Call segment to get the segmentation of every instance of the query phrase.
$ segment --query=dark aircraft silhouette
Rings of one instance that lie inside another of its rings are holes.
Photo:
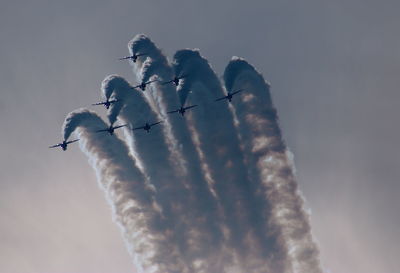
[[[181,79],[185,78],[186,76],[187,78],[187,75],[183,75],[181,76],[175,76],[172,80],[162,83],[164,85],[170,83],[174,83],[176,87],[177,86],[178,86]]]
[[[230,102],[232,101],[233,95],[234,95],[240,92],[244,91],[244,89],[240,89],[236,91],[231,93],[229,91],[227,95],[221,98],[216,99],[215,101],[220,101],[225,99],[229,101]]]
[[[133,87],[134,88],[139,88],[143,91],[145,91],[147,84],[149,84],[158,80],[149,80],[151,81],[143,82],[142,83],[138,85]]]
[[[95,132],[107,132],[111,135],[113,135],[115,129],[117,129],[128,125],[127,124],[116,126],[109,125],[111,126],[105,129],[98,130]]]
[[[64,140],[63,142],[49,147],[50,148],[61,147],[63,151],[66,151],[67,149],[68,144],[78,141],[80,139],[75,139],[77,140],[68,141]]]
[[[136,54],[136,53],[130,56],[128,56],[118,59],[121,60],[126,60],[131,59],[134,63],[136,62],[138,57],[141,56],[146,55],[146,53]]]
[[[108,100],[102,102],[91,104],[94,105],[103,105],[107,108],[105,109],[109,109],[109,108],[111,104],[117,102],[118,100],[116,99],[110,100],[106,99]]]
[[[154,126],[161,123],[163,121],[160,121],[155,123],[150,124],[146,122],[146,124],[145,125],[140,127],[132,128],[132,131],[142,129],[146,131],[147,131],[148,134],[152,126]]]
[[[173,113],[178,113],[182,115],[183,117],[184,115],[184,114],[186,111],[187,110],[195,107],[199,105],[193,105],[185,107],[181,106],[179,109],[167,112],[168,114]]]

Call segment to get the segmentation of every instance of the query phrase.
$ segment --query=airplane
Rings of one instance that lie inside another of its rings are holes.
[[[136,62],[138,57],[141,56],[146,55],[146,53],[136,54],[135,52],[133,55],[124,57],[123,58],[119,58],[119,60],[124,60],[131,59],[134,63]]]
[[[132,131],[142,129],[144,129],[148,134],[152,126],[154,126],[162,122],[163,121],[161,121],[154,123],[150,124],[146,122],[146,124],[144,126],[133,128]]]
[[[111,135],[113,135],[113,134],[116,128],[117,129],[128,125],[126,124],[122,125],[116,126],[109,125],[111,126],[105,129],[98,130],[95,132],[107,132]]]
[[[63,142],[49,147],[50,148],[61,147],[63,151],[66,151],[67,149],[68,144],[78,141],[80,139],[75,139],[77,140],[68,141],[64,140]]]
[[[133,87],[134,88],[139,88],[143,91],[145,91],[147,84],[149,84],[158,80],[149,80],[151,81],[143,82],[142,83],[138,85]]]
[[[176,87],[177,86],[178,86],[181,79],[185,78],[186,76],[187,78],[187,75],[184,75],[180,76],[175,76],[172,80],[162,83],[162,85],[164,85],[170,83],[174,83]]]
[[[244,89],[240,89],[236,91],[231,93],[229,91],[227,95],[221,98],[216,99],[215,101],[220,101],[226,99],[230,102],[232,101],[233,95],[234,95],[240,92],[244,91]]]
[[[184,115],[184,114],[186,111],[187,110],[195,107],[199,105],[193,105],[185,107],[181,106],[179,109],[167,112],[168,114],[173,113],[178,113],[182,115],[183,117]]]
[[[109,109],[110,105],[113,103],[117,102],[119,100],[115,99],[111,100],[107,99],[107,100],[102,102],[91,104],[94,105],[103,105],[107,108],[105,109]]]

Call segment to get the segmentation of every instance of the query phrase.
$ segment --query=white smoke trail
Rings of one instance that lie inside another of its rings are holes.
[[[157,99],[157,107],[171,129],[171,133],[168,133],[167,136],[173,138],[177,144],[172,146],[172,149],[176,151],[181,161],[182,167],[184,171],[183,175],[195,192],[202,193],[199,202],[205,202],[208,204],[215,203],[209,189],[205,183],[204,172],[200,167],[201,165],[198,153],[192,140],[185,120],[175,116],[166,115],[166,112],[177,108],[181,105],[177,95],[175,86],[172,84],[162,84],[163,82],[170,81],[176,75],[163,54],[149,38],[142,34],[132,39],[129,43],[129,48],[131,52],[141,50],[149,53],[145,63],[138,63],[135,67],[136,72],[144,81],[148,81],[151,77],[156,76],[160,83],[151,89],[154,95]],[[180,80],[185,82],[185,79]]]
[[[158,80],[164,81],[164,79],[169,79],[173,77],[173,73],[168,64],[167,60],[163,54],[147,36],[141,34],[135,36],[128,44],[129,52],[144,52],[146,57],[145,62],[130,63],[133,67],[133,71],[137,79],[141,82],[147,82],[152,79],[152,76],[156,75]],[[172,126],[166,112],[165,102],[166,98],[172,99],[176,97],[175,90],[166,85],[163,89],[161,93],[159,88],[154,88],[152,87],[158,83],[152,83],[149,87],[148,85],[144,94],[148,102],[159,116],[159,118],[164,120],[164,124],[163,128],[171,155],[174,159],[175,165],[181,169],[180,171],[183,175],[187,175],[187,171],[186,167],[187,163],[182,156],[182,147],[178,144],[177,140],[172,131]]]
[[[81,138],[81,147],[96,171],[99,183],[113,209],[114,218],[121,228],[128,248],[139,272],[196,273],[288,273],[293,271],[297,273],[320,273],[318,255],[318,250],[312,240],[308,218],[303,208],[303,201],[297,189],[291,157],[281,136],[275,109],[272,104],[268,87],[259,73],[243,60],[234,59],[225,70],[225,82],[227,90],[234,91],[242,87],[246,90],[233,99],[234,108],[226,102],[213,101],[225,94],[219,80],[207,61],[196,50],[180,50],[175,54],[172,68],[167,59],[151,40],[143,35],[137,35],[128,45],[131,54],[145,54],[132,64],[140,83],[156,78],[161,82],[171,81],[175,76],[185,75],[176,89],[174,84],[150,83],[144,92],[133,89],[125,79],[116,75],[108,76],[102,83],[102,92],[107,99],[114,98],[119,101],[112,104],[108,112],[108,117],[112,125],[118,118],[132,128],[163,119],[163,124],[155,126],[148,135],[145,131],[132,131],[128,128],[123,129],[134,160],[123,142],[113,135],[95,133],[96,129],[108,127],[97,115],[86,110],[73,111],[68,117],[64,125],[64,135],[66,140],[75,129]],[[178,115],[167,115],[166,112],[188,104],[200,104],[196,108],[189,110],[184,118]]]
[[[187,272],[181,262],[178,254],[169,243],[168,233],[160,232],[159,228],[163,223],[159,207],[154,198],[155,194],[154,186],[145,183],[144,176],[136,166],[134,161],[129,155],[126,145],[116,137],[105,134],[96,133],[96,130],[108,127],[98,115],[85,109],[81,109],[70,113],[63,124],[63,134],[66,140],[76,130],[81,140],[80,147],[88,157],[91,165],[95,169],[100,186],[105,193],[108,201],[112,208],[114,220],[118,223],[121,228],[129,251],[133,258],[137,270],[148,273]]]
[[[226,225],[229,230],[229,245],[234,249],[242,267],[247,272],[284,272],[286,267],[286,254],[279,241],[266,226],[267,219],[260,218],[260,210],[266,209],[262,199],[258,197],[253,184],[249,178],[240,145],[237,132],[234,125],[234,119],[226,104],[217,103],[213,100],[223,95],[223,90],[217,77],[207,61],[201,56],[197,50],[179,50],[174,57],[174,66],[177,74],[185,73],[189,75],[186,79],[178,88],[182,104],[187,100],[200,106],[190,112],[189,117],[193,121],[196,132],[199,138],[199,142],[215,183],[215,190],[222,205],[225,216]]]
[[[293,262],[293,271],[301,273],[321,273],[318,249],[312,239],[309,217],[304,208],[304,202],[299,192],[295,178],[292,157],[283,140],[279,126],[276,110],[273,105],[269,89],[269,84],[265,82],[261,74],[256,71],[252,66],[242,59],[234,57],[225,69],[224,77],[226,89],[230,91],[245,89],[233,103],[239,122],[239,130],[243,137],[244,151],[248,162],[249,170],[253,177],[261,181],[262,191],[265,196],[270,202],[272,213],[270,222],[275,228],[279,229],[286,244]]]
[[[156,76],[160,83],[155,85],[152,89],[154,96],[157,97],[157,106],[159,111],[166,120],[166,124],[170,124],[172,130],[171,137],[179,144],[172,147],[179,152],[179,157],[184,162],[186,179],[190,184],[190,186],[200,197],[197,202],[204,202],[210,208],[210,204],[214,204],[211,210],[215,210],[215,201],[206,183],[205,177],[205,170],[200,168],[201,165],[199,156],[189,132],[186,120],[176,116],[167,115],[166,112],[177,108],[181,105],[174,84],[161,84],[171,80],[175,76],[182,76],[183,74],[178,74],[173,72],[173,68],[170,66],[166,57],[149,38],[142,34],[132,39],[129,44],[130,51],[143,50],[149,53],[149,57],[142,66],[140,63],[135,66],[135,71],[145,81],[149,80],[152,76]],[[185,78],[179,81],[184,82]]]
[[[181,105],[178,98],[174,84],[161,84],[164,82],[169,81],[176,76],[183,76],[174,73],[165,56],[150,39],[143,35],[139,35],[130,41],[128,46],[131,52],[139,50],[148,52],[148,57],[144,63],[138,63],[134,66],[137,76],[142,78],[143,81],[147,81],[155,76],[159,80],[159,84],[155,84],[149,93],[151,98],[149,101],[153,101],[157,107],[159,112],[165,117],[166,121],[166,129],[172,128],[166,132],[172,132],[166,136],[170,136],[180,146],[173,146],[175,142],[171,141],[171,147],[182,161],[180,164],[184,163],[184,169],[187,171],[182,175],[193,196],[189,199],[193,200],[192,211],[193,215],[197,220],[195,226],[197,226],[203,236],[196,236],[197,242],[193,241],[192,245],[198,247],[192,256],[197,257],[196,266],[201,272],[202,264],[207,264],[209,269],[205,272],[211,271],[222,272],[222,269],[218,269],[225,258],[219,250],[223,245],[223,239],[221,219],[215,197],[212,193],[206,177],[209,177],[207,166],[199,158],[200,149],[192,140],[185,120],[179,117],[175,116],[166,115],[166,111],[175,109]],[[207,262],[202,262],[200,257],[206,257]],[[184,82],[185,78],[180,80]]]
[[[194,199],[195,194],[187,189],[184,184],[184,180],[179,176],[172,166],[170,154],[161,128],[156,127],[148,134],[142,130],[140,131],[129,132],[129,140],[135,153],[141,161],[151,184],[155,186],[156,190],[156,199],[161,207],[165,232],[169,232],[173,238],[173,243],[179,246],[181,256],[190,266],[194,272],[201,272],[204,263],[208,263],[210,254],[209,248],[212,244],[215,252],[218,248],[218,242],[214,240],[214,232],[209,227],[215,225],[212,223],[203,223],[204,211],[199,215],[197,200]],[[121,102],[120,106],[116,104],[110,107],[109,117],[113,122],[118,114],[123,123],[127,123],[132,127],[138,127],[143,125],[147,122],[150,123],[156,121],[157,116],[147,103],[142,93],[136,90],[129,90],[129,85],[127,81],[121,77],[113,75],[108,77],[103,81],[102,86],[103,93],[106,98],[110,98],[112,96]]]
[[[133,90],[125,79],[116,75],[112,75],[105,78],[102,83],[102,90],[105,97],[109,98],[112,96],[118,100],[120,104],[115,104],[110,107],[108,114],[110,121],[115,121],[117,117],[130,126],[126,132],[127,139],[135,154],[140,160],[151,184],[155,186],[156,190],[156,198],[162,209],[163,216],[168,222],[169,229],[174,225],[173,231],[184,236],[186,230],[181,222],[183,217],[176,218],[177,215],[184,215],[180,210],[180,203],[186,203],[182,198],[186,198],[188,194],[181,182],[176,175],[177,171],[173,168],[171,155],[168,150],[162,130],[162,124],[152,128],[150,133],[147,133],[143,130],[137,130],[133,131],[130,129],[142,126],[146,123],[153,123],[158,121],[158,117],[148,104],[144,97],[143,93],[137,90]],[[181,243],[185,243],[182,238]],[[174,209],[179,211],[173,211]]]

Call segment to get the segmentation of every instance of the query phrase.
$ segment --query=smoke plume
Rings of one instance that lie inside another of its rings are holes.
[[[179,173],[179,169],[174,169],[174,163],[162,130],[162,126],[157,126],[148,133],[143,130],[134,130],[128,129],[127,140],[130,144],[135,155],[143,165],[143,169],[149,181],[156,189],[156,199],[159,203],[162,210],[162,215],[165,220],[162,228],[173,230],[174,244],[178,246],[187,263],[192,265],[193,270],[200,272],[205,265],[204,256],[210,256],[210,244],[216,250],[218,243],[216,239],[215,232],[210,229],[215,224],[203,223],[204,211],[198,207],[197,201],[188,189],[186,177]],[[110,120],[114,120],[116,116],[132,128],[143,126],[146,122],[151,123],[157,121],[157,116],[146,100],[142,92],[135,90],[130,90],[129,85],[122,77],[111,75],[104,80],[102,86],[103,93],[107,98],[112,96],[120,101],[120,105],[111,106],[108,113]],[[210,220],[217,220],[216,217]],[[197,263],[193,264],[195,259]]]
[[[248,164],[248,168],[253,178],[261,181],[262,191],[271,204],[271,222],[276,229],[279,229],[286,244],[293,262],[294,272],[302,272],[317,273],[322,272],[319,265],[319,251],[312,239],[309,218],[303,207],[304,203],[299,191],[295,178],[292,157],[283,140],[278,121],[277,112],[273,105],[270,93],[270,86],[256,70],[244,60],[239,58],[233,58],[225,70],[224,77],[226,89],[232,92],[239,89],[245,89],[240,95],[240,100],[233,105],[239,121],[239,130],[243,140],[243,145]]]
[[[126,242],[128,249],[134,260],[139,272],[185,272],[184,266],[174,246],[169,244],[168,232],[160,229],[162,218],[159,206],[155,200],[155,190],[154,185],[146,183],[143,175],[136,166],[134,161],[129,155],[126,145],[116,137],[103,133],[97,133],[96,130],[106,128],[107,124],[96,114],[84,109],[71,112],[67,117],[63,126],[64,136],[66,140],[75,130],[80,138],[80,147],[88,157],[90,163],[96,172],[99,184],[112,208],[114,220],[119,224]]]
[[[216,103],[215,99],[223,96],[224,92],[217,76],[206,59],[201,56],[197,50],[179,50],[174,57],[174,65],[177,73],[186,73],[190,75],[178,88],[182,103],[190,99],[190,104],[195,103],[200,105],[193,110],[190,117],[197,135],[208,166],[209,166],[215,189],[223,209],[226,226],[229,231],[229,244],[243,269],[255,272],[263,272],[272,270],[284,271],[286,256],[281,244],[274,236],[269,236],[274,232],[267,227],[268,218],[264,219],[261,217],[260,210],[264,211],[266,206],[256,193],[258,189],[256,184],[250,180],[243,154],[240,148],[240,143],[238,134],[234,124],[234,118],[226,103]],[[192,90],[188,98],[188,90]],[[240,221],[240,225],[235,224]]]
[[[123,128],[124,139],[95,130],[107,128],[107,124],[95,113],[82,109],[68,114],[63,127],[64,139],[68,139],[74,131],[78,134],[82,151],[88,156],[90,163],[95,170],[100,187],[104,192],[113,212],[113,218],[120,228],[137,272],[162,273],[321,273],[318,249],[312,238],[309,216],[304,209],[304,202],[296,182],[292,157],[282,137],[276,110],[273,105],[269,85],[255,69],[243,59],[233,58],[226,68],[224,74],[224,87],[208,61],[196,50],[186,49],[175,52],[171,65],[154,42],[141,33],[127,43],[130,54],[143,54],[134,62],[130,61],[138,83],[158,80],[147,85],[144,91],[132,87],[126,79],[117,75],[110,75],[103,80],[101,88],[102,94],[106,99],[118,99],[108,108],[107,116],[111,124],[118,122],[129,125]],[[194,104],[198,106],[187,111],[184,116],[166,112]],[[239,89],[245,90],[235,95],[232,102],[215,100]],[[163,122],[151,128],[149,132],[131,129],[159,121]],[[184,75],[176,86],[171,80]]]

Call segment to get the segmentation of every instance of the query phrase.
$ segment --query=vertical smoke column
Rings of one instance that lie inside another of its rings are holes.
[[[189,112],[187,117],[193,121],[195,130],[198,136],[200,145],[215,183],[214,187],[222,206],[228,231],[226,234],[229,238],[229,243],[243,269],[247,272],[284,272],[285,265],[282,261],[282,252],[276,251],[275,241],[267,236],[259,211],[261,206],[254,193],[254,187],[248,177],[247,171],[240,145],[232,114],[226,104],[215,103],[214,99],[223,96],[223,90],[217,77],[207,61],[195,50],[179,50],[174,57],[174,67],[177,74],[185,73],[189,75],[186,79],[178,88],[182,105],[188,99],[192,103],[200,105]]]
[[[212,253],[218,253],[222,242],[221,222],[216,201],[205,178],[207,174],[207,170],[199,157],[199,151],[193,142],[185,120],[178,116],[174,115],[167,115],[166,112],[178,108],[181,104],[177,95],[175,85],[171,83],[167,84],[162,83],[172,80],[176,76],[181,76],[184,74],[175,74],[166,57],[147,36],[141,34],[136,36],[129,42],[128,47],[130,52],[143,52],[147,53],[147,57],[145,61],[134,64],[134,70],[138,78],[146,82],[153,77],[157,78],[160,82],[152,84],[151,88],[147,89],[145,93],[149,92],[152,96],[147,95],[146,98],[153,103],[165,121],[166,136],[170,147],[182,170],[181,174],[192,195],[189,199],[193,201],[192,214],[199,219],[194,225],[201,229],[203,235],[201,239],[202,245],[198,252],[208,253],[207,255],[218,260],[219,256]],[[184,82],[186,78],[184,78],[179,81]],[[204,237],[207,234],[208,238]],[[219,262],[212,262],[215,264]]]
[[[142,34],[133,38],[129,43],[130,52],[144,51],[148,53],[148,57],[144,63],[136,63],[135,68],[136,74],[144,80],[142,81],[148,81],[151,77],[156,76],[159,81],[151,91],[156,98],[158,111],[165,120],[165,124],[171,128],[171,132],[166,135],[171,138],[176,142],[169,141],[170,146],[177,154],[183,171],[182,174],[195,190],[203,192],[202,199],[209,203],[213,203],[212,198],[206,186],[204,175],[200,167],[200,161],[189,132],[185,120],[180,118],[165,114],[170,110],[178,108],[181,105],[178,99],[175,86],[171,83],[167,84],[162,83],[172,80],[175,75],[172,68],[168,63],[167,59],[149,38]]]
[[[63,127],[63,135],[66,140],[76,130],[81,140],[80,147],[88,157],[90,163],[96,171],[99,184],[112,208],[114,220],[118,223],[122,231],[128,249],[134,260],[135,268],[138,272],[154,273],[177,272],[183,272],[177,253],[173,253],[173,248],[168,248],[169,244],[162,233],[158,229],[160,216],[160,209],[154,199],[154,187],[146,183],[143,175],[136,166],[134,161],[129,155],[126,145],[116,137],[105,134],[96,133],[96,130],[106,128],[107,124],[96,114],[85,109],[81,109],[70,113],[65,120]]]
[[[168,150],[161,124],[153,128],[147,134],[143,129],[127,132],[128,138],[135,153],[140,160],[151,184],[155,186],[156,192],[155,197],[161,208],[162,219],[159,228],[164,234],[168,234],[171,245],[176,245],[181,257],[189,266],[196,261],[202,260],[210,254],[208,248],[212,246],[217,251],[219,246],[212,241],[213,237],[209,235],[209,230],[201,227],[206,227],[205,223],[201,223],[202,217],[195,213],[196,202],[193,198],[194,194],[185,187],[184,182],[174,169],[171,160],[173,160]],[[140,91],[136,90],[132,90],[127,81],[121,77],[113,75],[108,77],[103,81],[102,86],[103,93],[106,98],[113,97],[120,101],[120,104],[115,104],[111,106],[108,115],[111,122],[115,121],[118,116],[124,123],[128,123],[131,128],[143,126],[146,122],[151,123],[157,121],[157,115],[151,108]],[[191,270],[195,273],[196,266]]]
[[[169,79],[173,77],[173,73],[169,66],[166,58],[150,39],[146,35],[141,34],[135,36],[128,44],[128,49],[131,54],[138,53],[143,53],[143,61],[132,62],[130,63],[133,67],[133,71],[137,79],[141,82],[146,82],[150,81],[152,76],[157,75],[159,80]],[[158,88],[154,88],[152,87],[158,83],[153,83],[147,86],[144,94],[148,102],[152,107],[154,111],[158,114],[160,118],[165,120],[163,127],[171,154],[176,159],[174,160],[176,167],[181,168],[180,173],[187,173],[186,164],[187,164],[181,154],[182,147],[180,147],[172,131],[173,126],[170,122],[167,116],[165,104],[166,97],[170,101],[176,99],[175,90],[169,86],[158,86]],[[162,87],[162,90],[158,89]]]
[[[149,81],[153,75],[157,75],[160,80],[167,79],[171,79],[173,76],[173,71],[165,68],[169,68],[168,61],[162,53],[148,37],[142,34],[135,36],[128,44],[128,48],[130,52],[144,52],[145,54],[143,62],[137,62],[133,65],[135,74],[140,81],[145,82]],[[151,98],[158,110],[162,110],[163,98],[164,96],[173,95],[174,91],[170,86],[166,86],[165,93],[160,94],[156,91],[151,88],[146,93],[146,97]],[[160,113],[164,116],[167,114],[164,112]]]
[[[155,188],[155,198],[160,206],[161,210],[161,216],[158,229],[166,235],[171,243],[177,250],[180,249],[180,256],[184,256],[186,248],[187,224],[188,220],[183,210],[183,204],[187,203],[186,198],[188,194],[180,180],[175,176],[176,171],[171,164],[172,160],[166,144],[164,135],[162,131],[162,124],[152,127],[150,132],[146,133],[143,129],[132,131],[132,128],[142,127],[147,123],[151,124],[159,121],[157,116],[146,101],[142,92],[132,88],[124,78],[116,75],[110,75],[103,80],[102,85],[102,91],[104,96],[109,99],[112,97],[118,100],[118,103],[112,104],[108,112],[108,116],[111,123],[115,122],[118,117],[124,123],[128,124],[129,128],[125,130],[128,142],[132,150],[141,163],[148,180]]]
[[[283,141],[276,111],[273,105],[268,85],[263,78],[252,66],[242,59],[233,58],[225,70],[224,77],[226,89],[232,92],[239,89],[246,89],[240,94],[241,100],[234,101],[234,108],[239,121],[239,130],[243,137],[244,151],[251,175],[261,181],[262,191],[271,204],[272,214],[270,222],[272,226],[279,230],[288,249],[292,262],[294,272],[309,273],[318,273],[322,272],[319,261],[319,251],[312,239],[309,217],[303,207],[304,203],[298,189],[294,174],[294,168],[291,155]]]

